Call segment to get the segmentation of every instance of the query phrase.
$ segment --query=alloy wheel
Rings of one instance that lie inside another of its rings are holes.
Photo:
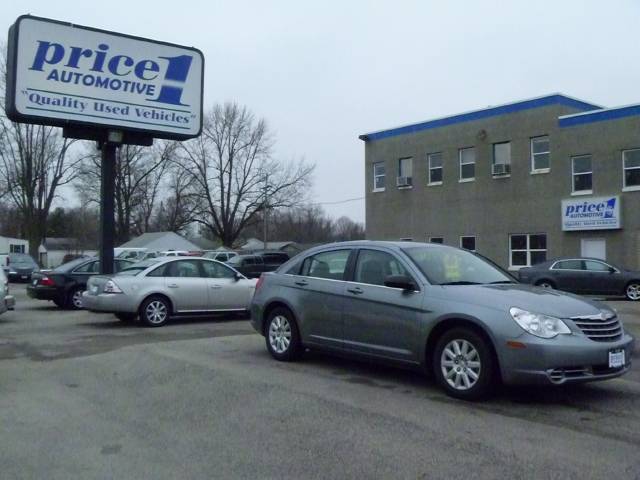
[[[72,303],[75,309],[81,309],[83,308],[82,301],[82,297],[83,291],[81,290],[77,290],[73,293],[72,298]]]
[[[632,283],[627,286],[626,293],[627,297],[631,300],[635,301],[640,300],[640,284],[636,283]]]
[[[161,324],[166,320],[167,316],[167,307],[162,301],[156,300],[152,300],[147,306],[145,310],[145,316],[149,323],[154,324]]]
[[[447,383],[456,390],[462,391],[471,389],[476,383],[480,377],[481,367],[481,362],[479,354],[477,350],[468,340],[462,339],[453,339],[445,347],[442,352],[440,363],[443,376]]]
[[[291,342],[292,332],[290,323],[286,317],[282,315],[277,315],[272,320],[269,326],[269,340],[271,348],[278,354],[282,354],[287,351]]]

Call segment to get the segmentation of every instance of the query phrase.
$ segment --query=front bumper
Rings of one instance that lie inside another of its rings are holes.
[[[14,310],[15,308],[15,297],[11,295],[6,295],[4,299],[4,302],[6,310]]]
[[[84,291],[82,297],[82,302],[83,308],[92,312],[107,313],[137,313],[138,309],[138,305],[134,303],[129,296],[122,294],[107,294],[103,293],[97,295],[91,294],[87,291]]]
[[[517,339],[525,348],[512,348],[505,346],[502,350],[500,356],[502,378],[505,384],[523,384],[556,385],[604,380],[621,376],[630,370],[635,341],[633,337],[625,333],[621,339],[613,342],[597,342],[582,336],[574,335],[565,336],[561,335],[548,341],[528,334]],[[617,368],[609,368],[609,351],[625,350],[625,365]]]

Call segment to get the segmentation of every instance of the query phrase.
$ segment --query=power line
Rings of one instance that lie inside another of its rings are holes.
[[[338,201],[326,202],[311,202],[310,205],[329,205],[342,204],[356,201],[363,200],[365,199],[364,195],[363,197],[359,197],[348,199]]]

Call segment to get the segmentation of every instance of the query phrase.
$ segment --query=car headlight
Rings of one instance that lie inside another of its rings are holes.
[[[548,339],[553,338],[560,334],[571,334],[571,331],[568,327],[561,319],[541,314],[530,312],[513,306],[509,311],[512,317],[516,322],[521,327],[527,332],[539,337]]]

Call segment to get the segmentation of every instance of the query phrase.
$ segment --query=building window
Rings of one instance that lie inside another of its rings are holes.
[[[428,155],[428,164],[429,172],[428,185],[438,185],[442,184],[443,180],[443,158],[442,153],[433,153]]]
[[[385,191],[385,162],[378,162],[373,164],[373,178],[374,182],[373,191]]]
[[[467,148],[459,149],[460,177],[460,182],[471,181],[475,179],[475,148],[473,147]]]
[[[640,149],[635,149],[633,150],[629,150],[623,151],[623,189],[640,189]]]
[[[492,174],[495,176],[506,175],[510,174],[511,158],[511,146],[510,142],[493,143],[493,155]]]
[[[585,194],[592,193],[592,160],[591,155],[582,155],[580,156],[572,157],[572,192],[574,193]]]
[[[550,168],[550,157],[549,136],[541,136],[532,138],[531,139],[531,172],[538,173],[548,172]]]
[[[442,237],[429,237],[428,241],[431,243],[443,244],[444,240],[444,238]]]
[[[398,173],[397,186],[401,188],[404,187],[412,187],[412,160],[411,156],[406,158],[400,158],[398,162]]]
[[[10,244],[9,247],[9,253],[25,253],[25,245],[21,244]]]
[[[531,266],[546,261],[547,251],[547,247],[546,234],[514,234],[510,236],[510,268],[518,268]]]
[[[464,249],[476,252],[476,237],[474,236],[461,236],[460,239],[460,247]]]

